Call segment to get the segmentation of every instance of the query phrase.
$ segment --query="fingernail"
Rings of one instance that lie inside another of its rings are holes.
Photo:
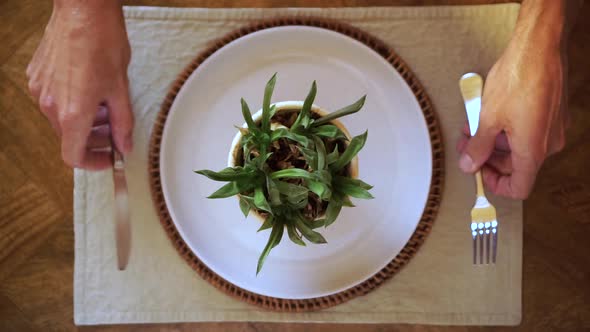
[[[474,164],[472,158],[466,153],[462,155],[459,162],[459,167],[465,172],[473,172]]]

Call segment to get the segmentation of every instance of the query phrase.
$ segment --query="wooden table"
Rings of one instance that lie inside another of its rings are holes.
[[[374,325],[231,323],[108,326],[76,328],[73,324],[73,279],[74,245],[72,201],[73,180],[72,171],[64,166],[60,159],[59,143],[51,128],[27,92],[24,71],[40,39],[51,12],[51,2],[34,0],[3,0],[0,4],[0,299],[0,331],[68,331],[72,330],[95,331],[189,331],[200,329],[211,331],[273,331],[279,328],[284,331],[481,331],[503,331],[511,328],[447,327],[395,325]],[[590,328],[590,180],[590,21],[584,19],[590,16],[590,3],[586,1],[569,47],[569,108],[574,121],[567,134],[568,144],[563,152],[547,161],[539,175],[535,190],[524,206],[524,243],[523,322],[519,329],[529,331],[558,329],[572,332]],[[278,0],[205,0],[183,1],[138,0],[126,2],[133,5],[199,6],[206,7],[272,7]],[[361,6],[459,4],[490,3],[499,1],[355,0],[329,0],[320,2],[322,6]],[[308,0],[281,1],[281,6],[317,6],[316,1]]]

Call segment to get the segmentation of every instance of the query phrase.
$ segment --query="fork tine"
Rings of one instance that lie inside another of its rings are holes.
[[[498,223],[495,219],[491,224],[492,228],[492,238],[493,236],[492,243],[492,251],[493,249],[492,256],[492,261],[495,265],[496,261],[497,247],[498,227]]]
[[[485,222],[484,226],[485,230],[486,252],[486,264],[490,264],[490,222]]]
[[[478,230],[479,238],[479,264],[483,264],[483,232],[484,234],[483,228],[484,224],[482,223],[478,223],[478,227],[479,231]]]
[[[472,247],[473,262],[474,266],[476,263],[476,259],[477,247],[476,243],[477,235],[477,224],[473,222],[471,223],[472,237],[472,243],[473,249]]]

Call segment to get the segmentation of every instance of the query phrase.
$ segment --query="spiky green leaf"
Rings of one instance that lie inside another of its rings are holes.
[[[280,192],[275,182],[275,180],[270,179],[269,175],[266,177],[267,191],[269,195],[271,206],[277,206],[281,204],[282,203],[280,197]]]
[[[246,182],[232,181],[223,186],[208,197],[209,199],[225,198],[233,196],[241,192],[245,192],[245,191],[253,189],[254,185],[252,183]]]
[[[256,231],[258,232],[268,229],[272,227],[274,223],[274,217],[271,215],[269,215],[264,221],[260,228]]]
[[[245,217],[248,217],[251,207],[248,201],[242,196],[240,196],[239,202],[240,208]]]
[[[258,274],[262,268],[265,261],[267,257],[272,249],[280,240],[282,236],[284,227],[281,222],[275,222],[272,228],[272,230],[268,241],[259,258],[257,266],[256,274]]]
[[[254,193],[254,204],[258,209],[266,211],[272,214],[272,210],[265,197],[263,189],[260,187],[256,187]]]
[[[300,217],[295,219],[296,225],[297,228],[306,239],[313,243],[319,244],[323,243],[327,243],[327,242],[323,236],[319,233],[312,230],[306,223],[303,218],[304,217]]]
[[[346,135],[336,126],[334,125],[326,124],[328,125],[323,125],[311,128],[311,133],[318,136],[335,139],[347,139]]]
[[[317,155],[317,162],[316,169],[317,171],[324,170],[326,163],[327,155],[324,143],[321,138],[317,137],[313,137],[316,151]]]
[[[330,122],[331,121],[338,118],[358,112],[363,106],[365,102],[366,94],[354,103],[336,111],[328,114],[314,121],[311,125],[316,127]]]
[[[340,213],[342,206],[343,205],[335,200],[330,200],[327,207],[326,211],[325,222],[325,227],[327,227],[335,221]]]
[[[334,151],[328,154],[326,160],[328,164],[329,165],[333,164],[339,157],[339,155],[338,146],[335,146]]]
[[[364,199],[370,199],[374,198],[369,191],[357,185],[352,184],[348,183],[334,183],[334,190],[339,193],[343,195],[348,195],[352,197]]]
[[[373,186],[368,184],[363,181],[359,179],[354,179],[349,177],[339,176],[334,176],[334,181],[340,184],[348,184],[357,186],[364,189],[369,190],[373,188]]]
[[[367,139],[368,133],[366,130],[362,135],[356,136],[352,139],[344,152],[340,156],[337,161],[330,166],[333,171],[338,171],[345,167],[358,153],[364,146]]]
[[[320,197],[320,199],[325,201],[329,200],[332,194],[332,192],[328,185],[319,181],[307,180],[307,184],[310,191],[314,193]]]
[[[271,135],[271,141],[273,142],[281,138],[286,138],[292,141],[296,142],[305,147],[309,146],[309,141],[307,137],[306,136],[294,133],[285,128],[281,128],[274,130]]]
[[[294,243],[302,246],[306,246],[306,244],[302,241],[301,236],[302,235],[299,235],[295,227],[292,223],[287,223],[287,227],[288,235],[292,242],[294,242]]]
[[[316,96],[317,90],[317,86],[315,81],[313,81],[312,85],[308,94],[305,100],[301,110],[291,128],[292,131],[296,131],[300,129],[301,126],[307,127],[310,122],[310,114],[312,106]]]
[[[257,126],[254,121],[251,114],[249,107],[246,102],[243,98],[241,98],[241,102],[242,114],[246,123],[249,129],[250,128],[257,128]]]
[[[216,172],[209,170],[199,170],[194,172],[205,176],[213,180],[218,181],[235,181],[250,178],[256,177],[256,172],[250,170],[246,170],[242,167],[238,166],[239,167],[228,167],[218,172]]]
[[[271,109],[270,105],[273,92],[275,86],[276,78],[277,74],[275,73],[267,83],[265,89],[262,108],[262,121],[261,127],[262,131],[266,132],[270,132],[270,127]]]
[[[290,178],[292,178],[314,179],[314,178],[312,174],[302,169],[292,168],[291,169],[287,169],[281,170],[274,172],[270,175],[271,179]]]

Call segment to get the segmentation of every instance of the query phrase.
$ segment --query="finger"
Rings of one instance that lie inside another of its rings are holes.
[[[496,136],[494,147],[494,152],[504,152],[508,153],[511,151],[509,143],[508,144],[508,139],[505,132],[502,132]],[[456,146],[457,152],[463,153],[466,146],[470,138],[470,135],[462,135],[457,142]]]
[[[87,149],[99,149],[106,148],[110,147],[111,143],[111,131],[109,125],[100,125],[102,126],[93,127],[89,136],[87,143]]]
[[[32,96],[35,101],[39,101],[40,96],[42,87],[39,80],[31,78],[28,82],[28,89],[31,96]]]
[[[566,137],[565,132],[566,128],[567,116],[563,111],[558,114],[551,127],[549,135],[547,154],[551,155],[556,153],[562,151],[565,146],[566,142]]]
[[[472,173],[479,169],[489,157],[494,149],[495,145],[496,137],[500,130],[496,129],[492,124],[488,123],[482,118],[477,132],[468,142],[461,156],[459,166],[465,172]]]
[[[471,135],[469,125],[467,121],[466,121],[462,129],[462,133],[467,136],[470,137]]]
[[[120,88],[114,91],[114,95],[108,100],[109,118],[113,139],[118,150],[125,155],[131,151],[133,143],[132,142],[132,134],[134,121],[130,103],[128,89],[126,83],[122,83]]]
[[[493,152],[489,159],[488,159],[484,165],[491,167],[495,170],[502,175],[510,175],[513,171],[511,155],[507,153],[499,152]]]
[[[510,152],[511,150],[510,146],[506,132],[502,131],[496,136],[495,145],[495,150],[497,151]]]
[[[486,165],[485,164],[482,168],[482,176],[484,184],[487,190],[493,193],[497,193],[498,182],[501,176],[510,176],[508,175],[504,175],[502,174],[497,170],[493,167]]]
[[[99,126],[104,125],[109,123],[109,121],[108,108],[104,105],[100,105],[93,124],[95,126]]]
[[[96,113],[95,111],[99,105],[98,101],[92,102],[85,100],[81,101],[73,101],[59,116],[59,122],[62,132],[62,157],[66,164],[72,167],[84,167],[85,163],[86,145],[91,129],[93,120]]]
[[[88,170],[103,170],[112,167],[112,155],[110,151],[100,151],[86,150],[81,163],[81,167]]]
[[[483,172],[484,182],[489,190],[498,195],[499,195],[515,199],[519,199],[523,200],[527,198],[532,190],[537,171],[532,170],[514,169],[510,175],[504,175],[500,173],[495,169],[485,165]]]
[[[457,142],[456,147],[457,152],[462,153],[463,153],[468,143],[469,139],[469,137],[462,135]]]
[[[54,99],[51,95],[45,95],[40,97],[39,104],[40,110],[43,115],[47,118],[58,137],[61,137],[61,128],[58,122],[57,115],[57,106]]]

